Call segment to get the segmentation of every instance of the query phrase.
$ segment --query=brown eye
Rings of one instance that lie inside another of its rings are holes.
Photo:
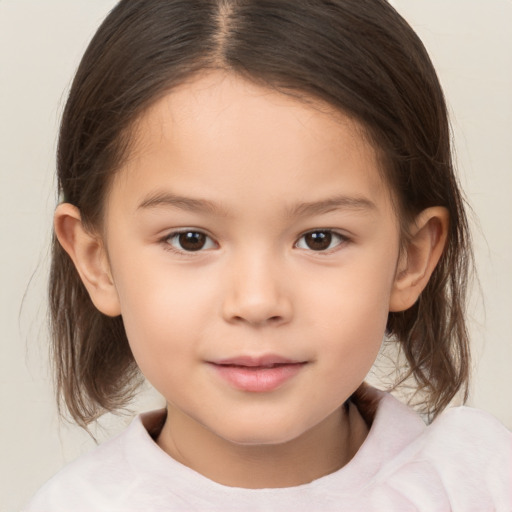
[[[214,242],[205,234],[201,232],[191,231],[184,231],[186,232],[177,233],[170,235],[167,239],[167,243],[177,250],[184,252],[196,252],[205,249],[209,249],[215,246]]]
[[[341,235],[329,230],[319,230],[315,231],[312,231],[303,235],[296,244],[296,247],[303,249],[307,249],[315,251],[325,251],[333,248],[342,243],[346,239]]]
[[[305,242],[308,247],[313,250],[320,251],[325,250],[330,247],[332,236],[331,232],[312,232],[305,235]]]
[[[196,251],[202,249],[204,246],[206,241],[206,237],[203,233],[190,232],[180,234],[178,238],[181,248],[187,251]]]

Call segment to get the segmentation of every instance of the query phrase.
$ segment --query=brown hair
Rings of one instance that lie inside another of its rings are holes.
[[[446,206],[450,216],[449,236],[443,256],[418,302],[406,312],[388,314],[388,334],[400,344],[419,388],[425,392],[427,410],[434,415],[444,408],[461,388],[467,391],[469,359],[468,338],[464,318],[466,284],[472,255],[463,203],[453,169],[446,106],[438,79],[425,49],[412,29],[385,0],[123,0],[114,8],[94,36],[82,60],[72,86],[62,120],[58,150],[58,187],[65,200],[79,208],[85,225],[95,230],[101,226],[103,204],[113,175],[120,167],[130,145],[130,130],[143,112],[165,93],[205,69],[225,69],[261,84],[301,98],[322,100],[358,120],[383,156],[383,171],[397,201],[397,210],[404,223],[429,206]],[[95,309],[69,257],[54,238],[49,294],[57,390],[74,419],[84,427],[103,413],[123,407],[132,396],[141,378],[129,348],[121,317],[109,318]]]

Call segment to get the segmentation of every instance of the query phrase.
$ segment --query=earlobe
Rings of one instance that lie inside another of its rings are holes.
[[[443,252],[448,234],[449,216],[447,209],[443,207],[431,207],[423,211],[418,215],[410,229],[410,237],[398,264],[390,300],[390,312],[404,311],[409,308],[415,303],[426,286]]]
[[[92,233],[83,226],[80,211],[74,206],[68,203],[58,204],[54,217],[54,228],[58,241],[71,258],[92,301],[98,310],[109,316],[117,316],[121,313],[118,295],[112,277],[106,252],[100,236]]]

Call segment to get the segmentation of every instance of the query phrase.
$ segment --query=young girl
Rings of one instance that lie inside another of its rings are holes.
[[[80,64],[63,116],[58,153],[59,189],[63,199],[56,211],[50,293],[55,364],[59,393],[73,418],[84,428],[102,414],[126,406],[144,375],[166,399],[167,409],[139,416],[125,432],[69,465],[45,485],[29,505],[27,511],[227,511],[512,510],[510,433],[489,415],[462,407],[440,414],[458,392],[467,391],[469,357],[464,312],[465,287],[471,258],[467,223],[450,156],[450,134],[443,94],[424,47],[404,20],[383,0],[121,0],[99,29]],[[428,426],[405,404],[363,383],[385,338],[400,346],[432,423]]]

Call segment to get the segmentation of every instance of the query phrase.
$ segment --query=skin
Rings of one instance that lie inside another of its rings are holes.
[[[417,300],[441,254],[449,221],[443,208],[426,209],[410,227],[410,243],[404,252],[400,251],[400,231],[389,188],[382,180],[376,155],[356,122],[320,104],[308,104],[218,71],[202,76],[162,98],[139,120],[131,154],[114,180],[109,194],[101,233],[87,232],[80,221],[80,212],[70,204],[59,205],[55,219],[56,235],[73,260],[97,308],[108,316],[122,314],[133,355],[145,376],[166,398],[169,414],[157,443],[177,460],[221,484],[245,487],[283,487],[305,483],[343,467],[354,455],[366,437],[366,427],[354,406],[347,411],[343,405],[364,379],[379,351],[389,311],[405,310]],[[236,388],[220,376],[210,362],[241,356],[259,357],[271,354],[303,363],[295,375],[269,392],[252,392]],[[203,249],[186,252],[176,231],[205,234]],[[315,230],[331,238],[326,250],[313,250],[305,234]]]

